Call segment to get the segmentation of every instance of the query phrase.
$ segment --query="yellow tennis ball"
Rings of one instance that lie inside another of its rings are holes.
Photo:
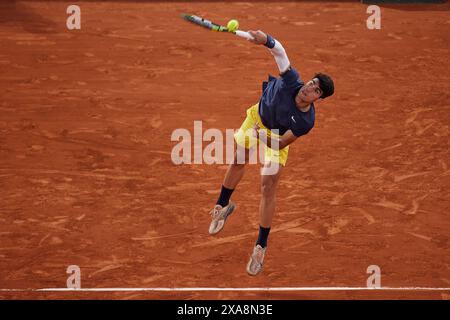
[[[233,19],[231,20],[227,23],[227,27],[228,31],[233,32],[237,30],[238,30],[239,26],[239,22],[237,20]]]

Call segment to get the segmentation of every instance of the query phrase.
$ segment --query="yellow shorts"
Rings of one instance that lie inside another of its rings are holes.
[[[251,136],[251,132],[257,122],[259,128],[266,131],[268,139],[273,136],[274,137],[282,137],[274,133],[269,129],[264,126],[259,115],[259,111],[258,110],[259,104],[257,104],[247,109],[247,116],[240,128],[234,135],[234,139],[238,145],[249,149],[257,145],[257,140]],[[265,163],[270,162],[268,161],[278,163],[285,166],[288,156],[289,146],[277,151],[267,147],[264,142],[259,143],[264,145],[264,159]]]

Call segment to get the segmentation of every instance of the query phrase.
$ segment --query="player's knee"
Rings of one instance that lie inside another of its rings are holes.
[[[277,186],[276,181],[275,179],[267,178],[265,179],[263,179],[261,185],[261,193],[263,197],[271,197],[275,195],[276,187]]]

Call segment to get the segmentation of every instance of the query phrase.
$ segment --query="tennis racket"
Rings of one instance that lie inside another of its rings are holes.
[[[198,16],[194,15],[186,14],[182,14],[181,17],[187,21],[203,27],[213,31],[221,32],[225,32],[232,33],[240,37],[244,38],[248,40],[252,40],[254,38],[247,32],[238,30],[234,31],[230,31],[224,26],[215,23]]]

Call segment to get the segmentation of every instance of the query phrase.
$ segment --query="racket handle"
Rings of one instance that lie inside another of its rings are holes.
[[[244,38],[248,40],[250,40],[254,39],[248,32],[244,31],[237,30],[235,33],[237,36]]]

